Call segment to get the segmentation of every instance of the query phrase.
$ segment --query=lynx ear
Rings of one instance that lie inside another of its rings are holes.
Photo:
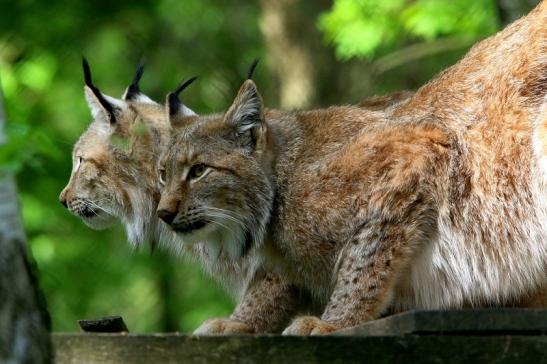
[[[255,147],[262,129],[265,129],[263,106],[262,99],[253,81],[248,79],[242,85],[233,103],[227,112],[224,121],[234,129],[236,138],[238,139],[238,143],[247,146]]]
[[[83,57],[82,62],[85,83],[84,90],[86,99],[94,119],[101,118],[105,119],[113,126],[116,122],[116,118],[115,114],[116,110],[123,108],[123,102],[119,100],[106,95],[102,94],[98,88],[93,85],[90,68],[87,60]]]
[[[184,80],[174,91],[169,93],[166,98],[166,111],[170,121],[172,123],[182,117],[194,116],[197,115],[194,111],[187,107],[180,101],[179,96],[180,93],[191,84],[199,77],[195,76],[187,80]]]

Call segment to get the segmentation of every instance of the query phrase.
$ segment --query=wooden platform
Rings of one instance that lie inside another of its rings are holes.
[[[327,336],[317,337],[287,337],[272,335],[199,337],[179,334],[103,334],[57,333],[53,338],[56,351],[56,363],[275,363],[547,363],[547,310],[473,310],[444,312],[432,311],[428,312],[420,311],[399,314]]]
[[[444,334],[457,335],[542,335],[547,334],[547,310],[543,309],[485,309],[473,310],[469,309],[456,311],[411,311],[394,315],[335,333],[335,335],[353,335],[366,336],[415,334],[420,335],[440,335]]]

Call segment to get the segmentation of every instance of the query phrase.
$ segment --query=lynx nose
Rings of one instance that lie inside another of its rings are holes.
[[[162,219],[165,222],[170,225],[173,221],[177,213],[166,209],[161,209],[157,211],[157,213],[158,217]]]
[[[65,193],[61,193],[61,195],[59,197],[59,202],[66,208],[68,208],[68,205]]]

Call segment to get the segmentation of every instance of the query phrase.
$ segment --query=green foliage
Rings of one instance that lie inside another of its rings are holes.
[[[499,25],[494,0],[419,0],[414,1],[396,0],[385,0],[381,1],[363,0],[335,0],[332,10],[320,16],[319,21],[319,27],[325,34],[326,40],[334,44],[337,56],[341,59],[346,60],[355,57],[361,57],[372,58],[402,44],[407,39],[419,39],[428,41],[440,37],[449,36],[466,38],[474,40],[490,35],[497,30]]]

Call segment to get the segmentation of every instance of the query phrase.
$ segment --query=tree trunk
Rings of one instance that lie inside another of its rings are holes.
[[[19,216],[19,209],[14,178],[12,174],[0,169],[0,363],[49,363],[52,359],[52,354],[49,331],[50,327],[49,316],[45,307],[45,300],[38,288],[32,266],[29,261],[24,235]],[[3,130],[5,120],[4,116],[1,89],[0,91],[0,146],[6,142],[6,137]]]
[[[293,0],[261,0],[260,28],[265,42],[269,66],[276,79],[273,85],[273,90],[278,90],[279,106],[284,109],[298,109],[335,104],[357,103],[370,94],[371,90],[371,76],[369,64],[363,61],[343,62],[337,61],[331,47],[325,45],[316,24],[319,14],[328,10],[332,5],[332,1],[320,0],[315,1]]]
[[[314,48],[309,35],[311,32],[302,21],[303,17],[301,13],[302,7],[299,0],[260,0],[262,10],[260,26],[265,41],[271,68],[276,75],[279,83],[279,101],[282,108],[290,109],[308,107],[314,100],[316,95],[315,88],[315,63],[310,48]]]

